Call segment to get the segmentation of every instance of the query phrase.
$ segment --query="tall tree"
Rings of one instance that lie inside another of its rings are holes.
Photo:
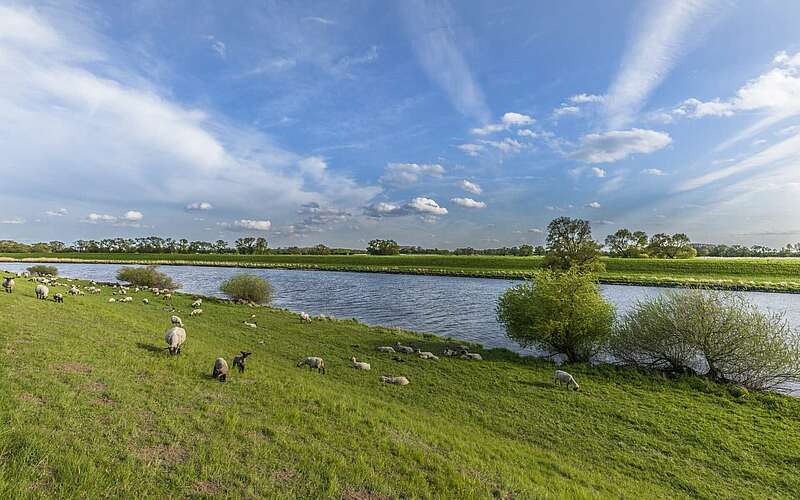
[[[573,268],[584,271],[600,271],[604,268],[600,260],[599,245],[592,238],[589,221],[564,217],[559,217],[550,222],[546,242],[546,252],[544,262],[547,267],[556,270],[567,270]]]

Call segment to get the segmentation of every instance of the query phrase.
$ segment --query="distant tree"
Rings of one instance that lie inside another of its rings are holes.
[[[567,270],[573,268],[585,271],[602,271],[603,266],[599,259],[600,255],[599,246],[592,238],[590,225],[588,221],[566,217],[559,217],[550,222],[546,241],[545,266],[555,270]]]
[[[400,251],[399,245],[393,240],[385,240],[375,239],[370,241],[367,248],[367,252],[372,255],[397,255]]]
[[[50,241],[48,244],[49,250],[52,252],[61,252],[65,251],[66,247],[66,246],[63,242],[59,241]]]
[[[252,237],[244,237],[238,238],[235,242],[235,247],[238,253],[246,255],[253,254],[255,251],[256,238]]]
[[[332,253],[331,252],[330,248],[323,244],[320,244],[315,246],[312,250],[315,255],[329,255]]]
[[[653,257],[674,259],[677,258],[694,258],[697,254],[696,250],[692,247],[691,242],[687,235],[680,233],[670,235],[663,233],[653,235],[647,248],[648,254]]]
[[[39,242],[41,243],[36,243],[31,246],[31,251],[37,253],[46,253],[50,252],[50,248],[48,244],[47,243]]]
[[[528,244],[524,244],[519,247],[519,255],[522,256],[532,256],[534,253],[534,248],[532,245]]]
[[[221,240],[217,240],[214,244],[214,252],[219,253],[225,253],[228,249],[227,243],[225,240],[219,239]]]
[[[262,237],[260,237],[255,240],[254,245],[254,253],[259,254],[266,254],[268,251],[268,243],[266,239]]]
[[[609,248],[609,252],[612,256],[623,257],[638,257],[645,253],[648,242],[647,234],[642,231],[631,232],[630,230],[623,228],[607,236],[605,240],[605,245]]]

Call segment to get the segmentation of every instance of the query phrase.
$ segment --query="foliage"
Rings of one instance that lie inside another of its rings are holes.
[[[236,239],[235,246],[238,253],[243,255],[264,254],[268,252],[268,243],[266,239],[262,237],[254,238],[256,237],[244,237]]]
[[[589,274],[573,269],[565,272],[544,271],[537,273],[533,280],[506,290],[497,302],[497,320],[503,324],[509,337],[524,346],[534,346],[544,349],[551,355],[562,354],[570,361],[589,361],[611,332],[614,319],[614,307],[603,299],[595,278]]]
[[[53,266],[44,265],[40,264],[41,265],[34,265],[27,268],[27,271],[31,273],[31,275],[38,276],[50,276],[54,277],[58,275],[58,271],[57,267]]]
[[[547,246],[544,263],[548,268],[555,270],[566,270],[574,267],[581,270],[597,272],[602,270],[603,266],[600,260],[599,246],[592,238],[590,225],[588,221],[566,217],[559,217],[550,222],[546,242]]]
[[[634,309],[622,318],[611,340],[612,351],[624,362],[651,367],[681,371],[699,371],[715,381],[736,383],[750,389],[771,389],[790,381],[800,381],[800,335],[791,329],[782,314],[764,313],[739,295],[714,291],[693,290],[689,291],[670,291],[659,297],[638,303]]]
[[[646,233],[642,231],[631,231],[623,228],[607,236],[605,240],[605,244],[609,249],[610,255],[618,257],[639,257],[644,256],[648,242],[648,238]]]
[[[157,266],[152,265],[143,267],[123,267],[119,269],[116,275],[117,280],[128,283],[133,286],[144,286],[166,290],[172,290],[177,289],[180,285],[174,282],[171,277],[159,271]]]
[[[233,276],[220,285],[220,290],[232,299],[259,304],[266,304],[272,302],[273,292],[273,288],[267,280],[259,276],[252,274],[241,273]]]
[[[367,253],[371,255],[396,255],[400,253],[400,246],[393,240],[386,240],[374,239],[369,242],[367,249]]]
[[[687,235],[680,233],[669,235],[664,233],[660,233],[652,236],[647,247],[647,252],[651,257],[675,259],[681,259],[692,258],[697,255],[697,251],[691,246],[691,242]]]

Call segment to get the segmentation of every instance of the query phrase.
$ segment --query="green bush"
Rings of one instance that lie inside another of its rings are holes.
[[[39,265],[33,265],[35,266],[28,267],[27,271],[31,273],[31,275],[38,276],[50,276],[54,277],[58,275],[58,270],[55,266]]]
[[[496,312],[498,321],[505,326],[508,336],[523,346],[534,346],[546,351],[551,355],[562,354],[570,361],[588,361],[599,349],[611,333],[615,315],[614,307],[603,299],[594,276],[573,269],[567,272],[539,271],[532,280],[507,290],[499,299]]]
[[[117,280],[128,283],[134,286],[144,286],[161,289],[173,290],[181,286],[176,283],[168,276],[162,272],[158,271],[157,266],[147,266],[145,267],[123,267],[119,269],[116,276]]]
[[[784,316],[778,313],[764,313],[737,294],[702,290],[669,291],[663,296],[639,303],[620,321],[610,341],[611,350],[619,359],[630,364],[683,371],[694,370],[717,382],[731,382],[752,390],[774,389],[788,382],[800,380],[800,335],[789,326]]]
[[[273,294],[273,289],[267,280],[259,276],[251,274],[237,274],[226,281],[219,287],[221,291],[232,299],[260,304],[265,304],[271,302]]]

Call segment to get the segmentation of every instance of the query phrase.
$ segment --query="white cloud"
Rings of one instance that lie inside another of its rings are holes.
[[[515,153],[521,151],[526,145],[512,138],[506,138],[498,141],[488,140],[480,140],[481,143],[490,146],[499,150],[504,153]]]
[[[634,118],[651,92],[660,85],[686,51],[689,41],[700,34],[713,20],[707,14],[714,2],[703,0],[671,0],[659,2],[646,2],[643,7],[645,11],[623,58],[621,67],[607,93],[606,105],[608,128],[615,129],[628,125]]]
[[[48,210],[44,213],[48,216],[64,216],[68,214],[68,210],[65,208],[58,208],[60,209],[52,210]]]
[[[655,176],[663,176],[667,174],[662,170],[657,168],[647,168],[649,169],[645,169],[641,170],[641,173],[646,175]]]
[[[593,103],[599,103],[604,102],[605,98],[604,96],[583,93],[569,97],[569,101],[576,104]]]
[[[336,24],[336,22],[330,19],[322,17],[316,16],[309,16],[302,19],[305,21],[310,21],[325,25],[332,25]]]
[[[432,199],[424,197],[416,197],[403,205],[385,202],[379,202],[365,207],[364,212],[368,217],[376,218],[385,217],[416,215],[425,216],[440,216],[448,213],[446,208],[440,206]]]
[[[457,31],[465,26],[447,2],[442,1],[428,2],[417,0],[411,0],[400,3],[402,13],[416,56],[427,75],[444,91],[455,108],[464,115],[482,123],[489,121],[490,113],[482,91],[472,74],[470,67],[460,48],[463,44],[457,39]]]
[[[564,116],[575,115],[580,114],[580,108],[576,106],[562,105],[562,106],[553,110],[552,115],[554,119],[558,119]]]
[[[600,178],[602,178],[606,176],[606,172],[604,169],[597,167],[592,167],[591,170],[594,176]]]
[[[632,154],[645,154],[655,152],[669,145],[672,141],[667,133],[635,128],[624,131],[612,131],[604,133],[589,134],[583,137],[580,146],[570,157],[589,163],[609,163],[621,160]]]
[[[472,182],[468,180],[462,180],[457,184],[460,188],[468,192],[479,196],[482,192],[481,186],[476,183]]]
[[[445,171],[441,165],[437,164],[396,163],[390,163],[385,168],[385,173],[380,179],[381,183],[399,186],[405,186],[417,183],[422,176],[441,177]]]
[[[196,202],[186,205],[186,210],[191,211],[202,211],[214,209],[213,208],[212,204],[208,202],[203,201],[201,202]]]
[[[271,221],[267,220],[259,220],[241,219],[231,222],[233,223],[218,223],[219,226],[232,230],[249,231],[269,231],[271,227]]]
[[[214,35],[209,35],[205,37],[211,43],[211,47],[222,59],[226,59],[226,47],[225,43],[217,39]]]
[[[601,208],[601,204],[599,202],[595,201],[592,202],[586,205],[589,208],[597,209]]]
[[[85,221],[90,223],[107,222],[116,222],[118,219],[118,217],[106,214],[89,213],[86,217]]]
[[[487,206],[485,202],[477,201],[471,198],[455,197],[457,198],[451,198],[451,202],[455,203],[455,204],[465,208],[484,208]]]
[[[128,211],[124,214],[123,218],[124,220],[132,222],[137,222],[142,220],[143,219],[143,215],[141,212],[137,211]]]
[[[478,156],[478,154],[486,149],[483,145],[468,143],[467,144],[463,144],[456,146],[459,149],[470,156]]]
[[[15,218],[0,220],[0,224],[14,225],[18,225],[26,223],[24,219],[19,217],[13,217]]]
[[[539,234],[543,233],[543,230],[539,228],[529,228],[528,231],[530,233]]]
[[[469,131],[475,135],[485,136],[510,129],[510,128],[524,126],[533,124],[536,121],[531,117],[527,115],[514,112],[506,112],[501,118],[499,123],[491,123],[479,128],[473,128]]]
[[[521,137],[525,137],[534,138],[538,137],[538,134],[532,130],[528,129],[521,129],[517,131],[517,135]]]

